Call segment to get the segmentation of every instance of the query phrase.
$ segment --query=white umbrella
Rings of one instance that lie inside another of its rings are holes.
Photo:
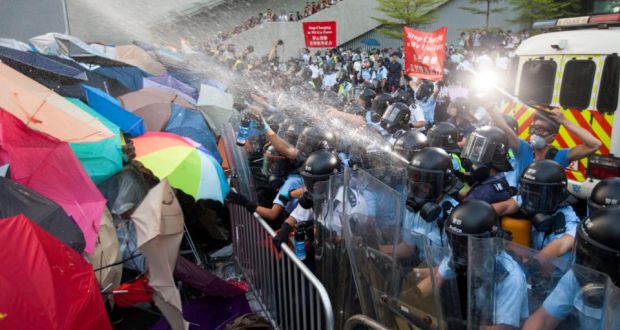
[[[215,131],[216,135],[220,135],[222,126],[228,122],[233,113],[233,103],[234,103],[232,94],[227,93],[218,89],[218,88],[205,84],[201,84],[199,96],[197,103],[198,108],[203,112],[211,128]]]

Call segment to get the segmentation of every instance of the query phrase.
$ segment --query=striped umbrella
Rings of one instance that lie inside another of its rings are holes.
[[[149,132],[141,136],[133,139],[136,153],[136,159],[149,169],[160,179],[167,178],[171,186],[181,190],[197,199],[210,199],[222,202],[230,189],[223,170],[218,161],[208,154],[207,150],[201,145],[189,139],[174,134],[162,132]]]

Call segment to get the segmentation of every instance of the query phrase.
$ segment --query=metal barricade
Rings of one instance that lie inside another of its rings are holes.
[[[277,252],[272,242],[275,233],[265,221],[258,214],[253,215],[243,207],[233,204],[229,204],[231,223],[233,230],[233,251],[237,263],[272,323],[275,328],[284,330],[291,329],[322,329],[330,330],[334,329],[334,315],[330,299],[324,287],[309,269],[298,259],[290,248],[283,243],[281,253]]]

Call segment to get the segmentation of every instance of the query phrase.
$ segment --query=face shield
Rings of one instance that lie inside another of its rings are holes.
[[[620,284],[620,267],[618,267],[620,259],[620,252],[609,248],[589,238],[583,229],[584,224],[579,224],[577,231],[576,243],[574,247],[575,263],[598,271],[602,273],[607,274],[615,285]],[[580,278],[580,274],[576,271],[576,275],[581,285],[583,286],[591,282],[583,277]]]
[[[566,198],[566,188],[564,183],[541,183],[522,178],[520,178],[519,193],[522,198],[522,204],[521,208],[530,214],[543,213],[549,214],[555,212],[559,206]]]
[[[495,143],[486,137],[473,132],[468,138],[465,146],[461,154],[461,158],[467,159],[474,163],[478,163],[487,164],[492,162],[494,154],[496,147]]]
[[[405,129],[408,124],[410,114],[409,110],[394,106],[391,106],[386,110],[381,119],[381,127],[387,131],[391,134],[393,134],[401,129]]]
[[[263,173],[268,176],[272,177],[281,178],[285,178],[289,173],[291,168],[289,159],[281,155],[274,150],[270,148],[265,152],[263,160]]]
[[[437,201],[444,193],[445,184],[448,179],[449,174],[442,171],[425,170],[412,166],[408,166],[408,195],[419,201]]]

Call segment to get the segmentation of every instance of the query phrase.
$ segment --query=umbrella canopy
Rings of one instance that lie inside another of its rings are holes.
[[[0,63],[0,107],[16,116],[30,127],[66,142],[92,142],[99,141],[113,137],[113,133],[95,118],[81,110],[51,90],[4,64]]]
[[[0,38],[0,45],[6,47],[18,50],[25,51],[32,51],[33,49],[31,46],[23,42],[19,41],[15,39],[4,38]]]
[[[74,221],[66,213],[60,206],[47,198],[30,189],[11,180],[0,177],[0,211],[0,218],[6,218],[13,217],[19,214],[23,214],[35,222],[42,228],[80,253],[83,252],[85,245],[84,237],[80,229]]]
[[[124,109],[117,100],[99,89],[88,86],[83,86],[86,93],[88,104],[89,106],[110,121],[119,126],[122,131],[134,136],[139,136],[145,132],[144,122],[142,118],[131,113]]]
[[[143,78],[145,75],[141,70],[135,67],[125,65],[123,66],[101,66],[93,71],[97,73],[106,77],[114,79],[118,81],[131,91],[139,90],[143,88]]]
[[[197,199],[209,199],[222,202],[230,189],[223,170],[217,161],[213,157],[209,156],[204,148],[191,140],[173,134],[160,132],[155,134],[150,132],[133,140],[136,153],[136,159],[149,169],[160,179],[167,178],[172,186],[183,191]]]
[[[100,75],[92,71],[86,70],[85,73],[88,81],[80,82],[86,85],[94,87],[103,90],[107,93],[115,97],[131,92],[132,91],[114,79]],[[84,101],[86,100],[81,84],[75,83],[63,82],[55,91],[64,96],[79,98]],[[84,67],[79,63],[73,60],[52,55],[44,55],[47,57],[55,61],[77,69],[83,69]]]
[[[77,80],[86,81],[87,77],[84,69],[79,69],[71,67],[55,61],[41,54],[28,51],[22,51],[0,46],[0,60],[4,63],[33,78],[37,77],[44,76],[61,81],[68,81],[73,82]]]
[[[183,303],[183,316],[191,323],[190,330],[214,329],[219,330],[226,329],[228,324],[241,315],[252,312],[247,299],[243,294],[232,298],[216,298],[205,296],[188,301]],[[171,329],[169,325],[162,318],[149,330],[167,330]]]
[[[131,216],[136,228],[138,239],[138,248],[145,257],[148,271],[149,284],[154,290],[153,301],[162,312],[174,330],[188,329],[188,323],[183,319],[180,295],[175,285],[173,274],[184,230],[184,222],[182,210],[168,181],[164,179],[148,193],[144,200]]]
[[[82,256],[49,234],[23,215],[19,215],[10,219],[0,220],[0,241],[4,242],[0,254],[2,265],[0,269],[0,312],[3,316],[0,320],[0,326],[4,329],[23,329],[24,327],[32,329],[112,329],[91,267]]]
[[[137,46],[133,45],[123,45],[115,47],[115,51],[116,55],[115,59],[122,62],[135,66],[152,75],[157,76],[165,75],[166,71],[165,67],[159,62],[154,59],[145,51],[141,48]]]
[[[99,120],[115,135],[111,138],[96,142],[80,143],[69,143],[72,149],[80,161],[89,176],[96,185],[117,173],[122,169],[122,153],[120,135],[120,128],[92,109],[88,105],[77,99],[69,98],[67,100],[81,109]]]
[[[73,218],[83,233],[86,245],[84,250],[89,253],[93,253],[99,227],[99,222],[105,206],[105,200],[84,170],[68,144],[36,131],[30,129],[17,118],[5,111],[0,110],[0,164],[10,163],[10,174],[12,179],[34,190],[59,204],[69,216]]]
[[[95,270],[95,275],[100,288],[107,290],[114,288],[120,285],[122,273],[122,264],[110,267],[105,267],[121,261],[121,257],[120,248],[115,228],[112,221],[109,211],[106,209],[101,219],[99,232],[94,253],[91,255],[86,255],[88,260]]]
[[[147,78],[147,79],[160,85],[168,87],[180,92],[190,97],[195,101],[198,97],[198,92],[195,88],[172,76],[168,74],[156,77],[151,77]]]
[[[188,102],[179,96],[175,91],[155,88],[143,88],[143,89],[123,95],[118,97],[123,107],[131,111],[133,111],[148,105],[158,103],[173,103],[188,108],[195,108],[195,105]]]
[[[232,297],[245,294],[245,291],[221,279],[209,271],[198,266],[182,256],[179,256],[174,271],[174,276],[185,283],[211,297]]]
[[[218,151],[215,137],[208,125],[202,113],[175,105],[173,105],[171,115],[167,125],[165,131],[189,138],[205,147],[214,158],[220,163],[222,162],[222,158]]]
[[[199,108],[205,115],[211,127],[217,135],[220,135],[221,129],[225,123],[229,120],[233,113],[233,98],[232,94],[224,92],[213,86],[202,84],[201,86],[199,98],[196,105],[200,107]]]

